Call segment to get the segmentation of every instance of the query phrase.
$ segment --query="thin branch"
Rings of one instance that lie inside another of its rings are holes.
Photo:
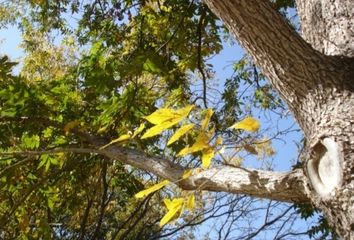
[[[97,239],[99,236],[99,234],[104,216],[106,207],[108,203],[107,201],[108,187],[109,187],[107,181],[107,166],[108,164],[106,159],[104,159],[102,164],[101,173],[102,191],[101,201],[100,205],[99,214],[96,226],[92,239]]]
[[[206,14],[206,10],[202,5],[201,13],[198,25],[197,32],[198,39],[197,52],[197,67],[202,77],[203,85],[203,97],[204,107],[207,108],[208,108],[207,101],[207,95],[206,76],[202,66],[202,56],[201,52],[202,44],[202,31],[204,26],[204,22]]]
[[[13,157],[20,156],[33,156],[47,154],[69,153],[76,153],[103,154],[104,152],[97,149],[89,148],[54,148],[56,149],[46,150],[24,151],[3,152],[0,152],[0,157],[5,156],[5,157],[10,156],[15,156]]]

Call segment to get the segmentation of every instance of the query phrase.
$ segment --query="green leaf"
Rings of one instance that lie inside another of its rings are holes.
[[[154,73],[160,73],[161,71],[161,69],[149,58],[144,62],[143,67],[143,69],[149,72]]]
[[[22,138],[22,143],[25,148],[32,149],[38,148],[40,144],[40,137],[37,135],[27,136],[29,135],[23,135]]]

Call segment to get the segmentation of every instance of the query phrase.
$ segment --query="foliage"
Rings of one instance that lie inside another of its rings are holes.
[[[338,239],[338,237],[336,233],[332,227],[330,227],[326,219],[322,216],[320,216],[317,224],[309,229],[309,234],[310,238],[312,238],[316,237],[316,235],[320,234],[320,237],[316,239],[325,239],[329,237],[334,240]],[[307,219],[314,216],[320,212],[312,206],[308,204],[294,204],[294,207],[299,214],[300,214],[302,218]]]
[[[235,74],[223,82],[218,98],[220,104],[215,104],[209,95],[216,80],[213,74],[213,66],[207,59],[223,50],[222,38],[228,36],[219,20],[199,1],[173,0],[157,1],[119,0],[79,1],[75,0],[55,1],[34,1],[20,0],[6,2],[6,11],[0,6],[0,26],[17,24],[22,33],[22,48],[25,53],[18,72],[14,71],[15,62],[3,55],[0,59],[0,178],[0,237],[6,239],[90,239],[143,239],[156,238],[163,235],[166,223],[175,223],[177,231],[180,224],[190,225],[204,218],[197,212],[206,209],[201,191],[188,192],[182,191],[166,180],[157,179],[142,171],[121,164],[118,160],[107,159],[96,154],[96,150],[105,149],[113,145],[142,151],[148,154],[172,158],[190,170],[185,172],[184,179],[215,164],[242,165],[243,155],[252,154],[263,160],[275,154],[271,139],[264,134],[254,112],[284,109],[283,104],[247,55],[236,62],[233,67]],[[105,139],[99,149],[89,143],[85,137],[88,133]],[[292,6],[293,1],[275,1],[277,9]],[[244,89],[250,89],[247,95]]]

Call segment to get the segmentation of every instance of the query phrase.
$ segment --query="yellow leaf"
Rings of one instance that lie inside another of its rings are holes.
[[[223,142],[223,138],[220,136],[218,136],[215,143],[215,146],[221,145]]]
[[[155,125],[157,125],[163,123],[172,119],[180,118],[184,119],[183,118],[187,116],[194,106],[193,105],[189,105],[184,108],[177,110],[166,108],[159,109],[150,115],[144,118],[147,120],[151,123]]]
[[[172,205],[172,201],[169,199],[163,199],[163,201],[165,205],[168,210],[171,209]]]
[[[167,108],[157,110],[157,111],[150,115],[146,117],[145,118],[150,122],[156,125],[145,132],[145,134],[140,138],[143,139],[148,138],[159,134],[163,131],[169,128],[178,123],[185,118],[186,118],[194,106],[192,105],[188,105],[187,107],[177,110],[165,109]]]
[[[175,111],[177,114],[178,115],[183,118],[187,117],[192,109],[194,108],[194,105],[187,105],[187,106],[181,109]]]
[[[187,147],[181,150],[177,155],[178,156],[184,156],[191,153],[203,150],[204,149],[210,147],[208,143],[209,141],[209,135],[204,132],[201,132],[198,136],[195,142],[194,143],[191,147]]]
[[[173,118],[176,116],[175,111],[171,109],[167,108],[163,108],[159,109],[150,115],[145,117],[146,120],[155,125],[160,124]]]
[[[122,135],[118,138],[111,141],[111,145],[113,143],[115,143],[123,141],[130,139],[131,136],[128,134],[124,134]]]
[[[202,166],[203,168],[207,168],[209,167],[211,163],[211,159],[214,157],[215,153],[213,149],[211,148],[207,148],[209,149],[204,149],[202,152]]]
[[[256,150],[258,154],[257,158],[261,159],[261,158],[265,157],[269,157],[275,154],[276,153],[272,146],[272,144],[271,140],[265,138],[259,141],[254,143],[255,150]]]
[[[182,198],[176,198],[172,200],[172,201],[168,199],[165,199],[164,202],[168,210],[168,211],[161,220],[160,223],[160,227],[164,226],[166,224],[172,220],[177,214],[181,212],[184,204],[184,199]]]
[[[230,127],[230,128],[246,130],[247,131],[254,132],[259,130],[260,125],[259,121],[251,117],[247,117],[241,121],[236,123]]]
[[[210,121],[211,117],[213,114],[213,110],[211,109],[207,109],[205,117],[202,122],[201,125],[203,130],[206,130]]]
[[[193,174],[193,169],[189,169],[185,171],[184,172],[182,178],[183,179],[185,179],[189,177]]]
[[[127,134],[124,134],[122,135],[118,138],[113,140],[107,144],[101,147],[100,146],[100,150],[105,148],[115,143],[128,140],[132,137],[131,136]]]
[[[155,126],[149,129],[145,132],[141,138],[142,139],[150,138],[151,137],[155,136],[159,134],[163,131],[171,127],[176,124],[181,120],[178,119],[174,119]]]
[[[195,142],[192,146],[191,148],[193,152],[196,152],[206,148],[209,147],[208,141],[209,143],[209,136],[205,133],[203,132],[199,134]]]
[[[144,130],[145,126],[144,122],[143,124],[142,122],[139,127],[134,133],[132,137],[133,138],[134,138]]]
[[[186,147],[181,150],[180,151],[177,155],[177,156],[181,156],[182,157],[188,155],[190,153],[192,153],[192,151],[190,147]]]
[[[141,191],[135,194],[135,198],[142,198],[162,188],[168,184],[169,184],[169,181],[167,180],[165,180],[161,182],[152,186],[149,188]]]
[[[173,135],[168,142],[167,145],[169,145],[173,143],[178,140],[189,131],[194,127],[194,124],[189,124],[185,125],[179,128]]]
[[[186,208],[191,211],[194,210],[195,206],[195,197],[194,195],[190,195],[187,200],[186,204]]]

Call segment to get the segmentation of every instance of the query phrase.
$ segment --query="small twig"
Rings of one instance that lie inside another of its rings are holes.
[[[47,154],[68,153],[66,152],[79,153],[84,153],[99,154],[103,154],[106,152],[97,149],[87,148],[55,148],[57,149],[47,150],[27,151],[4,152],[0,152],[0,157],[3,156],[31,156]]]

